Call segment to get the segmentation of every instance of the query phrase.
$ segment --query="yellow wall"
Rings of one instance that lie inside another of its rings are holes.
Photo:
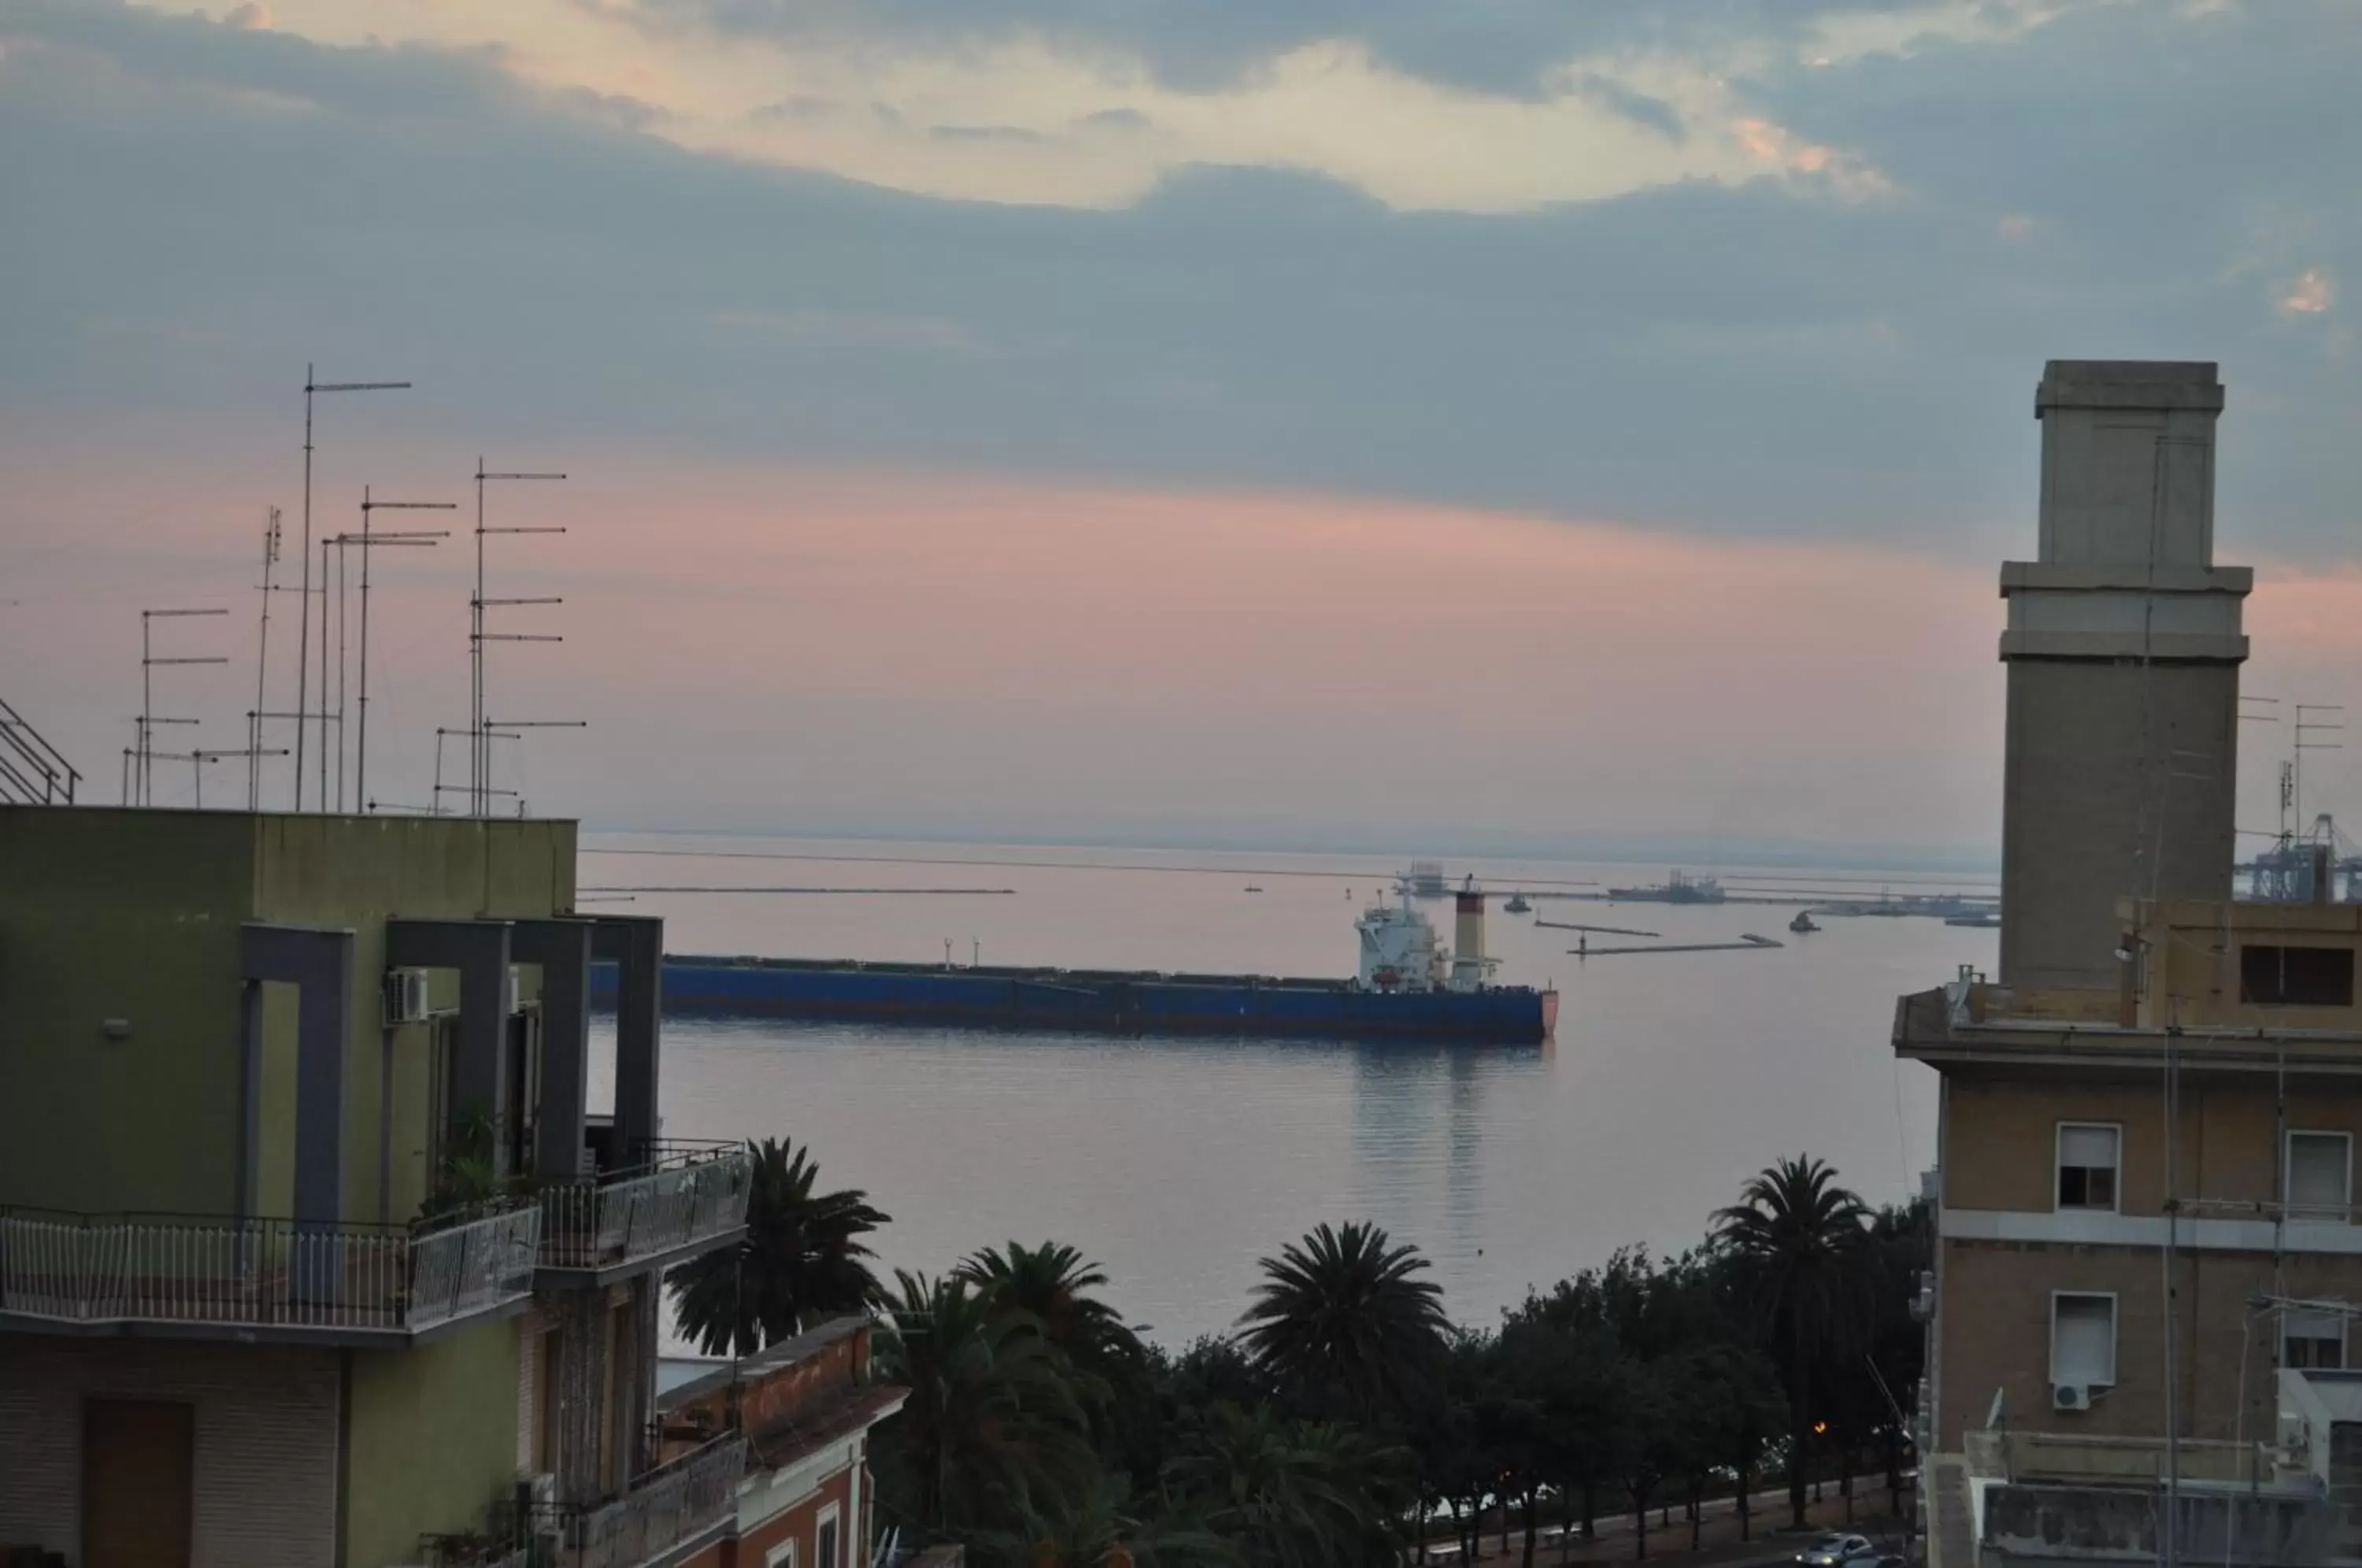
[[[239,927],[250,914],[251,819],[232,813],[137,812],[38,807],[0,809],[0,1202],[88,1210],[232,1211],[237,1197],[240,1071]],[[105,1039],[103,1022],[127,1020],[128,1038]]]
[[[2257,1007],[2241,1001],[2240,949],[2250,944],[2341,947],[2362,954],[2362,906],[2222,903],[2197,900],[2120,904],[2120,911],[2137,922],[2143,939],[2145,976],[2137,1019],[2144,1027],[2158,1028],[2175,1022],[2186,1028],[2224,1027],[2350,1031],[2362,1029],[2362,1007]]]
[[[2161,1214],[2164,1186],[2165,1121],[2158,1077],[2079,1079],[2063,1074],[2010,1077],[1955,1073],[1947,1083],[1944,1197],[1948,1208],[2048,1212],[2056,1201],[2056,1129],[2061,1121],[2113,1122],[2120,1125],[2119,1211],[2131,1216]],[[2176,1185],[2185,1197],[2267,1204],[2278,1198],[2281,1158],[2276,1079],[2266,1070],[2231,1079],[2191,1073],[2181,1082]],[[2350,1081],[2291,1076],[2284,1128],[2352,1132],[2362,1148],[2362,1086]]]
[[[352,1351],[347,1539],[348,1568],[382,1568],[422,1561],[418,1538],[424,1533],[453,1533],[482,1529],[488,1507],[502,1496],[515,1473],[522,1319],[511,1318],[469,1329],[408,1351]]]

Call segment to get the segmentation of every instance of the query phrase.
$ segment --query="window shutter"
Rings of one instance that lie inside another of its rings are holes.
[[[2061,1165],[2114,1168],[2117,1164],[2117,1132],[2114,1128],[2088,1126],[2067,1126],[2060,1129],[2058,1159]]]
[[[2347,1204],[2347,1142],[2343,1135],[2298,1132],[2290,1136],[2288,1203],[2293,1208],[2344,1210]]]
[[[2064,1296],[2055,1299],[2053,1364],[2054,1382],[2063,1385],[2108,1385],[2114,1382],[2114,1303],[2106,1297]]]

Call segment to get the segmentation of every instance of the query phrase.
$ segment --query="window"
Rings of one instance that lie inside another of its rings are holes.
[[[2061,1122],[2058,1127],[2057,1149],[2058,1173],[2056,1206],[2058,1209],[2115,1210],[2118,1204],[2119,1128],[2112,1124]]]
[[[2345,1220],[2350,1200],[2350,1134],[2340,1132],[2295,1131],[2288,1134],[2286,1199],[2290,1217],[2334,1220]]]
[[[835,1506],[831,1506],[821,1514],[817,1528],[814,1568],[842,1568],[839,1557],[839,1516]]]
[[[791,1539],[770,1548],[764,1557],[764,1568],[797,1568],[797,1542]]]
[[[2355,999],[2355,954],[2350,948],[2243,944],[2240,953],[2241,1002],[2267,1006],[2352,1007]]]
[[[2115,1381],[2115,1299],[2113,1295],[2057,1293],[2052,1297],[2052,1383],[2060,1386],[2113,1386]]]
[[[2282,1365],[2289,1368],[2336,1370],[2345,1366],[2345,1315],[2334,1310],[2290,1309],[2283,1319]]]

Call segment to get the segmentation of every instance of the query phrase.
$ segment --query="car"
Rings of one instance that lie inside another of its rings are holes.
[[[1877,1548],[1865,1537],[1855,1534],[1829,1534],[1817,1539],[1796,1552],[1794,1561],[1804,1568],[1870,1568],[1880,1554]]]

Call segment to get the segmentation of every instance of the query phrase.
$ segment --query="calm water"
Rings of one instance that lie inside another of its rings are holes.
[[[1253,1041],[1153,1040],[765,1022],[667,1021],[662,1099],[667,1134],[691,1139],[788,1134],[812,1146],[827,1184],[861,1187],[894,1219],[877,1246],[886,1265],[938,1271],[977,1246],[1011,1238],[1071,1242],[1107,1266],[1118,1305],[1169,1342],[1229,1325],[1244,1307],[1258,1258],[1321,1220],[1372,1220],[1430,1254],[1454,1316],[1472,1322],[1627,1243],[1686,1246],[1747,1176],[1780,1154],[1814,1152],[1872,1201],[1903,1197],[1934,1157],[1934,1075],[1893,1061],[1887,1043],[1895,996],[1993,961],[1996,933],[1918,919],[1825,919],[1821,934],[1790,937],[1787,908],[1543,901],[1540,918],[1649,929],[1668,941],[1725,941],[1756,932],[1788,943],[1780,950],[1573,958],[1575,935],[1493,911],[1487,934],[1506,982],[1555,983],[1563,996],[1555,1043],[1526,1049]],[[1391,866],[1384,857],[869,845],[599,835],[582,856],[588,907],[663,915],[671,951],[911,960],[1005,963],[1318,974],[1351,971],[1352,920]],[[1661,869],[1466,859],[1447,864],[1494,887],[1661,881]],[[590,888],[1007,888],[1010,894],[812,894],[744,890],[589,893]],[[1733,889],[1799,873],[1724,872]],[[1449,943],[1450,902],[1425,905]],[[613,851],[690,847],[732,856]]]

